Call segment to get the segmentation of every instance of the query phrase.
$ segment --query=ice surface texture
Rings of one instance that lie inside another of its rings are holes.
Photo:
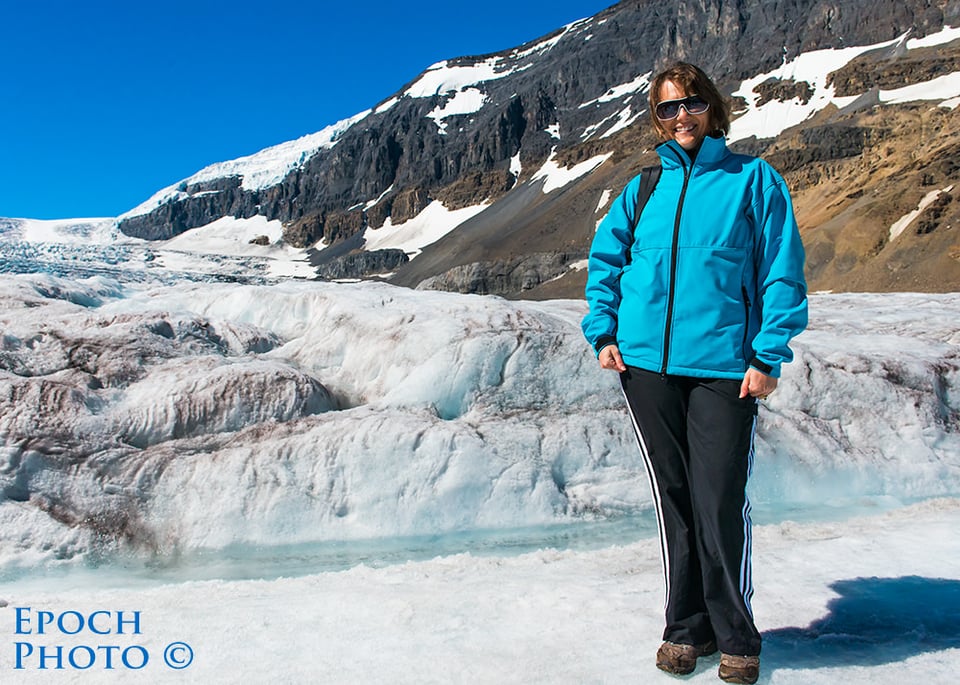
[[[648,485],[614,373],[601,371],[578,330],[584,302],[511,302],[497,298],[413,291],[380,284],[283,283],[271,286],[187,283],[170,286],[132,286],[101,278],[75,280],[35,275],[0,277],[0,437],[0,535],[7,563],[71,557],[108,547],[161,553],[244,544],[283,544],[524,526],[631,513],[649,506]],[[797,358],[762,412],[752,499],[802,507],[828,504],[831,497],[887,496],[909,500],[960,492],[958,413],[960,295],[821,295],[813,297],[811,329],[796,341]]]

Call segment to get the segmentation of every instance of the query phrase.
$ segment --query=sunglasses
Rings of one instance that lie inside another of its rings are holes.
[[[698,95],[693,95],[681,99],[667,100],[661,102],[656,105],[655,110],[656,117],[662,121],[666,121],[674,119],[678,116],[682,107],[689,114],[693,115],[705,113],[709,108],[709,103]]]

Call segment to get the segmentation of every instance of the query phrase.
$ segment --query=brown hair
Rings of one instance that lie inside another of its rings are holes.
[[[660,100],[660,91],[663,84],[668,80],[678,87],[686,96],[697,95],[707,101],[710,105],[709,112],[711,130],[728,133],[730,128],[730,119],[729,106],[712,81],[700,68],[692,64],[680,62],[664,70],[654,77],[649,90],[649,98],[650,114],[654,128],[662,139],[667,140],[672,137],[663,124],[655,115],[655,109]]]

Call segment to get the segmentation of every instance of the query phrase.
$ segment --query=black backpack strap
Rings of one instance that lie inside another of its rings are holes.
[[[638,195],[631,228],[631,246],[635,237],[636,229],[643,210],[653,192],[662,172],[662,167],[658,165],[643,168],[640,173],[641,178],[638,190]],[[630,264],[632,251],[628,249],[626,255],[626,263]]]
[[[638,196],[631,229],[631,236],[634,235],[642,212],[661,176],[662,168],[659,164],[655,166],[646,167],[641,170],[641,180],[638,191]]]

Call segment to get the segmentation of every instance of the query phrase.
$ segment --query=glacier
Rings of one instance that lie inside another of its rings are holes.
[[[528,302],[450,293],[414,291],[378,283],[346,284],[288,281],[271,284],[123,282],[102,276],[75,279],[39,274],[0,275],[2,346],[0,350],[0,518],[0,570],[28,569],[118,552],[156,559],[246,545],[266,548],[329,541],[356,541],[613,520],[649,511],[649,488],[615,375],[599,369],[578,328],[586,306],[580,301]],[[857,506],[895,508],[924,499],[960,496],[960,294],[823,294],[811,296],[811,327],[795,341],[796,360],[786,368],[779,390],[761,408],[751,497],[761,519],[819,518]]]
[[[614,373],[602,371],[579,333],[582,301],[525,302],[363,283],[224,281],[127,267],[122,261],[87,278],[37,273],[0,273],[0,621],[9,626],[0,653],[4,682],[45,682],[58,662],[37,651],[60,649],[69,682],[115,683],[132,669],[106,666],[91,636],[150,657],[134,677],[152,682],[503,683],[620,683],[663,679],[652,663],[662,625],[662,579],[646,478]],[[753,480],[755,613],[764,638],[763,679],[776,685],[898,685],[903,682],[951,682],[960,659],[960,372],[960,294],[811,294],[811,326],[798,339],[778,390],[761,407]],[[20,616],[93,616],[107,608],[142,617],[143,635],[100,638],[83,632],[32,637],[15,632]],[[703,659],[690,683],[716,682],[716,657]],[[66,667],[73,654],[96,655],[88,668]],[[165,663],[172,646],[190,661]]]

